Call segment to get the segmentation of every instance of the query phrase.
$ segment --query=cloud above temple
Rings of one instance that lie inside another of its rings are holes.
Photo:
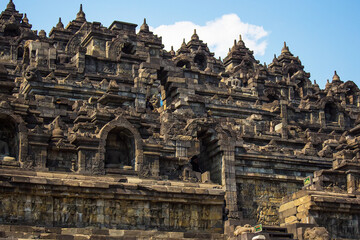
[[[185,21],[177,22],[171,25],[161,25],[155,28],[151,27],[150,28],[154,33],[162,37],[166,50],[170,50],[171,46],[174,46],[175,51],[180,48],[183,38],[184,38],[187,43],[190,39],[194,29],[196,29],[200,39],[207,43],[211,51],[214,52],[217,57],[220,56],[223,58],[227,55],[229,48],[231,48],[235,39],[239,39],[240,33],[246,45],[249,49],[254,51],[254,54],[260,56],[264,55],[267,45],[267,41],[266,37],[270,34],[266,31],[262,28],[264,27],[242,22],[239,16],[235,14],[226,14],[219,18],[208,22],[203,26],[201,26],[189,21]]]

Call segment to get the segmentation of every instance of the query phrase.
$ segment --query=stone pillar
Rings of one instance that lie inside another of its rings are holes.
[[[344,114],[343,113],[339,113],[338,119],[338,123],[341,128],[344,128],[345,127],[345,123]]]
[[[86,159],[84,151],[80,149],[78,149],[78,168],[77,172],[81,174],[85,173],[87,171],[85,170],[86,164]]]
[[[10,47],[10,58],[12,61],[16,61],[17,59],[17,51],[16,51],[17,49],[15,45],[13,44],[11,44]]]
[[[239,211],[238,212],[237,199],[236,174],[235,173],[235,141],[232,139],[227,139],[219,141],[220,149],[223,153],[222,158],[222,185],[225,191],[225,195],[226,207],[228,210],[228,219],[225,223],[225,233],[231,233],[234,231],[234,227],[240,223],[239,221],[241,217]]]
[[[294,98],[294,90],[291,86],[289,89],[289,93],[288,98],[289,100],[293,100]]]
[[[325,127],[326,126],[326,122],[324,110],[320,110],[319,113],[319,120],[321,127]]]
[[[316,119],[315,120],[315,116],[313,112],[311,112],[310,115],[310,123],[313,124],[314,124]]]
[[[282,126],[282,130],[281,135],[282,133],[282,138],[287,139],[288,137],[288,128],[287,130],[288,124],[288,114],[287,109],[288,101],[282,100],[280,101],[281,109]]]
[[[76,66],[78,70],[79,73],[83,73],[85,69],[85,60],[86,48],[84,48],[80,47],[78,52],[75,57],[76,61]]]
[[[341,106],[346,107],[346,97],[344,93],[342,93],[340,94]]]
[[[286,88],[281,88],[281,96],[285,98],[288,98],[288,94],[287,93]]]
[[[56,49],[54,48],[50,48],[49,51],[49,60],[48,58],[49,68],[51,69],[55,69],[56,67]]]
[[[347,175],[347,192],[350,194],[354,194],[357,189],[355,178],[355,176],[353,174],[349,173]]]

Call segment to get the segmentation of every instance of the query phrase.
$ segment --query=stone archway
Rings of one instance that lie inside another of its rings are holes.
[[[19,140],[15,122],[8,116],[6,115],[0,115],[0,160],[13,160],[18,159]]]
[[[20,116],[17,116],[8,110],[4,109],[0,109],[0,139],[2,147],[0,155],[0,160],[10,160],[19,161],[21,168],[32,168],[33,165],[32,162],[27,159],[28,148],[27,129],[23,120]]]
[[[99,162],[101,162],[104,168],[115,168],[132,169],[136,171],[140,171],[143,161],[143,151],[142,140],[140,135],[137,129],[129,122],[124,118],[118,117],[104,126],[99,133],[100,142],[99,149]]]
[[[111,42],[107,52],[107,56],[111,59],[114,60],[118,60],[118,59],[122,52],[123,53],[132,55],[136,53],[136,43],[131,40],[132,39],[126,38],[117,38]]]
[[[134,137],[132,133],[128,129],[121,127],[115,127],[108,133],[106,141],[105,154],[105,168],[120,168],[133,169],[135,165],[135,148]]]

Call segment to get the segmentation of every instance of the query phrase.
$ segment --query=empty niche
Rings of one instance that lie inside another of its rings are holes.
[[[19,46],[17,49],[17,60],[22,60],[23,59],[24,51],[23,47]]]
[[[189,61],[185,60],[181,60],[175,65],[178,67],[183,68],[190,69],[191,66]]]
[[[278,93],[277,94],[276,90],[272,89],[268,89],[264,91],[265,96],[268,98],[269,102],[270,103],[275,102],[273,101],[279,100]]]
[[[330,103],[326,103],[325,106],[324,110],[325,114],[325,120],[328,122],[337,122],[337,108],[335,104],[331,102]]]
[[[19,143],[18,145],[19,140],[16,125],[12,119],[9,116],[5,115],[0,115],[0,160],[13,160],[18,159],[18,149]]]
[[[199,69],[200,70],[205,70],[205,69],[207,65],[205,56],[201,54],[197,54],[194,59],[194,62]]]
[[[278,98],[275,94],[271,94],[267,96],[269,100],[269,103],[271,103],[279,99]]]
[[[122,168],[133,169],[135,165],[135,146],[134,137],[132,133],[127,129],[121,127],[117,127],[110,131],[107,137],[106,142],[105,166],[105,168]]]
[[[126,54],[134,54],[136,50],[135,51],[135,47],[134,44],[133,44],[129,42],[125,42],[127,43],[123,43],[121,49],[122,52]]]

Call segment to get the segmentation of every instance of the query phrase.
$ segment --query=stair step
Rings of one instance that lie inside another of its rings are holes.
[[[282,227],[272,226],[263,226],[263,231],[266,232],[281,232],[286,233],[287,231],[287,229]]]
[[[293,238],[293,234],[289,233],[269,233],[268,231],[268,233],[270,237],[275,237],[280,238],[278,237],[283,238],[287,238],[285,239]]]

